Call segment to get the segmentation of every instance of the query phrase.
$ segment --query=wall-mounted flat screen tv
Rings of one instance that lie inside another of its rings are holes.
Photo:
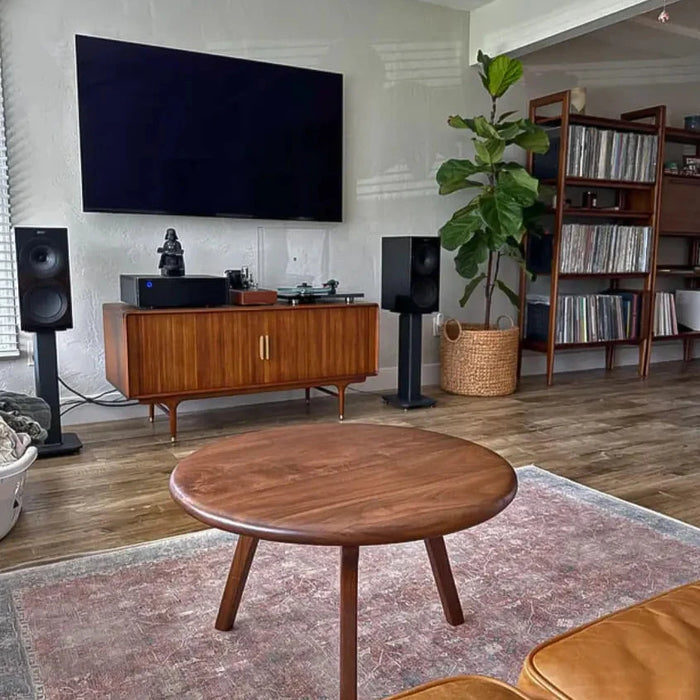
[[[89,212],[118,212],[321,221],[342,221],[343,80],[340,74],[248,60],[77,35],[76,52],[83,210]]]

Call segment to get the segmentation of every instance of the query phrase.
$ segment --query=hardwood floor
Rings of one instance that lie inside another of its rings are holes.
[[[439,400],[435,408],[405,412],[386,406],[376,394],[348,391],[346,421],[416,426],[476,441],[498,452],[516,466],[533,463],[584,484],[699,526],[700,514],[700,363],[687,364],[673,363],[655,366],[649,380],[638,380],[633,368],[620,368],[607,375],[603,370],[556,375],[554,387],[547,388],[541,376],[524,378],[518,392],[510,397],[476,399],[445,394],[436,389],[425,391]],[[170,444],[167,417],[158,416],[155,424],[138,419],[75,427],[85,446],[78,456],[39,460],[28,472],[22,516],[14,529],[0,544],[0,571],[175,535],[203,528],[170,499],[167,486],[169,474],[179,459],[201,446],[226,435],[278,425],[336,420],[336,400],[315,396],[307,409],[301,392],[300,400],[181,415],[178,444]]]

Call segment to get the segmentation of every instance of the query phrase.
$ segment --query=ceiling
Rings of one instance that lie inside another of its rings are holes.
[[[602,63],[611,61],[624,62],[648,60],[692,58],[699,61],[700,51],[700,0],[682,0],[667,7],[670,20],[665,25],[657,21],[659,9],[529,54],[524,60],[528,65],[578,62]]]
[[[490,3],[493,0],[421,0],[421,1],[452,8],[460,10],[465,10],[469,11]]]

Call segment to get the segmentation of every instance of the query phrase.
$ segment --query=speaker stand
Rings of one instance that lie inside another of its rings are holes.
[[[398,374],[398,394],[383,396],[383,400],[390,405],[405,409],[430,407],[435,405],[436,401],[421,394],[422,330],[422,314],[401,313],[399,319],[399,351]]]
[[[37,446],[39,458],[72,454],[78,452],[83,444],[75,433],[62,433],[61,422],[55,330],[41,330],[36,332],[34,346],[35,378],[35,388],[37,396],[45,400],[51,408],[51,423],[46,441],[43,445]]]

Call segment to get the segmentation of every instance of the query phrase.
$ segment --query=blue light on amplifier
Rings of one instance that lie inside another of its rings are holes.
[[[149,279],[146,283],[146,287],[148,288],[152,288],[153,286],[153,282],[150,280]]]

